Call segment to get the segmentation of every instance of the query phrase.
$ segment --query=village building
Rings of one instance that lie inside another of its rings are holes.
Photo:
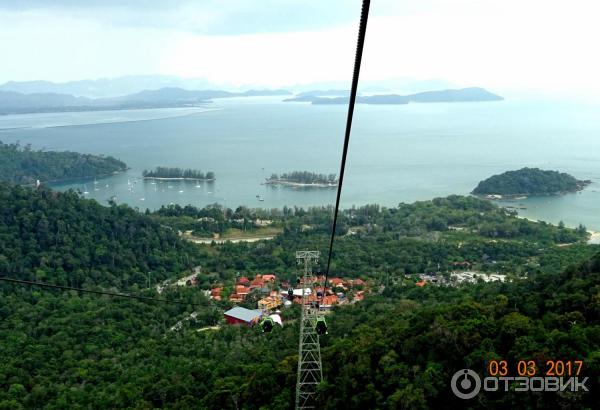
[[[339,303],[338,296],[334,295],[323,296],[320,307],[323,309],[328,310]]]
[[[262,316],[262,312],[259,310],[252,310],[237,306],[225,312],[224,313],[224,317],[227,323],[232,325],[239,324],[244,324],[250,326],[256,324],[260,320]]]
[[[282,299],[281,297],[277,295],[278,296],[269,296],[262,299],[258,301],[258,308],[264,311],[268,311],[273,310],[282,305]]]

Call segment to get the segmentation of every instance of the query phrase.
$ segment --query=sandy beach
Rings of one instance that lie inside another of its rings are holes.
[[[588,244],[600,244],[600,232],[599,232],[588,230],[588,231],[591,235],[588,241]]]

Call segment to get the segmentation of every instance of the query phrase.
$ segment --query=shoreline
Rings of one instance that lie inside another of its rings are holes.
[[[87,176],[68,178],[53,180],[44,181],[40,180],[40,183],[44,184],[48,184],[50,186],[55,184],[74,183],[79,181],[84,183],[93,179],[102,179],[109,178],[126,172],[131,168],[127,167],[128,168],[122,170],[114,171],[108,174],[101,174],[93,176]],[[33,183],[29,185],[36,185]]]
[[[595,231],[591,230],[588,230],[588,233],[590,233],[590,237],[587,242],[588,244],[599,245],[600,245],[600,232]]]
[[[514,200],[526,199],[529,197],[545,197],[562,196],[567,194],[580,192],[592,184],[593,180],[582,180],[578,185],[576,189],[566,191],[562,191],[550,193],[528,193],[506,194],[497,194],[493,193],[487,194],[479,194],[472,192],[470,194],[481,199],[492,200],[500,200],[498,201],[507,200],[507,201]]]
[[[267,180],[262,185],[281,185],[297,187],[308,187],[325,188],[329,188],[338,187],[339,184],[336,182],[335,184],[331,183],[305,183],[283,180]]]
[[[590,235],[586,242],[588,244],[600,245],[600,232],[588,229],[587,232]],[[554,226],[558,226],[558,225],[548,222],[534,219],[526,217],[520,215],[516,215],[516,218],[531,221],[529,222],[539,223],[543,222]],[[571,229],[576,229],[572,227],[571,227],[567,227]]]
[[[200,181],[208,181],[206,182],[216,181],[216,178],[207,179],[205,178],[203,179],[195,178],[175,177],[142,177],[143,180],[179,180]]]

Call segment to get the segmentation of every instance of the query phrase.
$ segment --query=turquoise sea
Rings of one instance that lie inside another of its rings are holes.
[[[142,209],[154,209],[169,203],[204,205],[218,203],[234,208],[240,205],[269,208],[333,204],[336,191],[329,189],[297,189],[261,185],[270,174],[298,170],[338,173],[347,107],[282,102],[280,97],[218,99],[206,107],[192,108],[18,115],[0,116],[0,141],[30,143],[36,148],[112,155],[126,162],[131,168],[127,173],[99,180],[77,181],[53,186],[59,189],[78,189],[104,204],[113,194],[118,201]],[[509,100],[499,102],[418,104],[391,106],[357,105],[355,114],[342,199],[343,207],[373,203],[389,206],[453,194],[468,194],[479,181],[493,174],[526,166],[560,170],[593,182],[585,191],[558,197],[529,198],[507,205],[521,207],[519,213],[525,217],[556,223],[561,220],[572,226],[582,223],[590,229],[600,230],[600,105],[578,103]],[[155,184],[140,179],[142,171],[157,166],[175,166],[216,172],[217,179],[215,183],[161,182]]]

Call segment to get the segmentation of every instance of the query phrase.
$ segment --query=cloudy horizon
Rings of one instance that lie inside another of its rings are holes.
[[[46,1],[37,0],[7,1],[0,3],[0,53],[3,57],[0,82],[42,80],[57,82],[139,75],[167,75],[185,78],[202,78],[213,84],[235,87],[275,87],[331,82],[350,82],[361,0],[339,1],[208,0],[202,3],[180,0],[170,2],[130,0],[87,1],[83,4],[74,0]],[[600,84],[595,79],[600,66],[594,43],[600,34],[595,18],[600,8],[595,2],[585,0],[557,1],[428,0],[409,2],[372,1],[361,79],[371,83],[401,78],[421,81],[433,79],[460,87],[481,86],[498,92],[531,93],[574,93],[600,95]]]

